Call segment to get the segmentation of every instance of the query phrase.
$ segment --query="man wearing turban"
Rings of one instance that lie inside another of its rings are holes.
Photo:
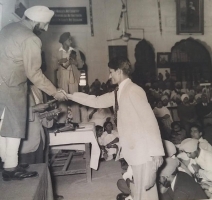
[[[2,174],[4,180],[10,180],[26,178],[37,175],[36,172],[31,173],[18,166],[18,152],[21,139],[25,137],[27,110],[27,78],[38,88],[58,100],[65,100],[66,97],[62,91],[56,89],[54,85],[45,77],[40,68],[41,66],[41,42],[35,33],[39,34],[44,31],[47,31],[49,22],[54,14],[55,13],[44,6],[35,6],[26,10],[24,14],[25,15],[25,19],[19,22],[11,23],[3,28],[0,33],[0,80],[0,133],[0,156],[4,164],[4,170]]]
[[[198,139],[188,138],[181,142],[180,149],[186,153],[188,157],[195,160],[197,164],[198,165],[192,165],[192,168],[193,166],[195,172],[199,174],[197,175],[201,178],[202,178],[207,181],[212,181],[212,153],[209,151],[204,149],[204,146],[201,146],[204,144],[199,143]]]
[[[81,58],[79,51],[71,46],[72,44],[72,40],[70,32],[65,32],[60,36],[59,41],[62,45],[60,49],[59,48],[58,62],[57,81],[58,87],[62,89],[67,93],[73,94],[74,92],[78,92],[78,90],[81,72],[77,69],[83,68],[84,63]],[[80,116],[79,107],[77,103],[72,102],[71,104],[71,108],[73,116],[73,121],[76,122],[80,122]],[[64,123],[66,119],[67,115],[67,106],[68,108],[67,102],[61,102],[60,106],[64,112],[63,111],[64,115],[60,115],[59,123]]]
[[[159,186],[161,194],[161,199],[166,200],[177,200],[177,199],[181,200],[185,199],[189,200],[198,199],[207,199],[206,195],[198,183],[195,182],[194,178],[183,172],[178,172],[177,169],[179,162],[177,159],[170,158],[166,158],[164,163],[161,168],[163,168],[162,169],[159,175]]]

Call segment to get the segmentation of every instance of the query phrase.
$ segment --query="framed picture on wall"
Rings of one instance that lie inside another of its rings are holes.
[[[157,67],[160,68],[169,68],[170,66],[170,59],[171,53],[169,52],[158,52],[157,55]]]
[[[176,5],[177,11],[177,17],[176,15],[177,23],[177,34],[191,34],[193,33],[204,34],[204,0],[176,0],[177,6]]]
[[[108,46],[109,55],[109,59],[110,61],[113,57],[120,56],[128,57],[128,55],[127,46],[125,45],[120,45],[118,46]]]
[[[14,13],[16,15],[20,18],[22,18],[24,15],[25,10],[27,9],[23,3],[19,0],[16,0],[15,8]]]

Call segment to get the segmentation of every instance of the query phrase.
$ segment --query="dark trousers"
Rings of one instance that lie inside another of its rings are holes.
[[[41,137],[40,142],[38,149],[34,152],[32,152],[24,154],[20,154],[19,157],[19,163],[35,164],[42,163],[44,162],[44,157],[43,142]]]

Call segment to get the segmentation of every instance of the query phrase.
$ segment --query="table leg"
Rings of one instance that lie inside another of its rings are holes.
[[[90,143],[86,143],[85,146],[86,160],[86,170],[87,182],[91,182],[91,175],[90,160],[90,152],[91,154],[90,149]]]

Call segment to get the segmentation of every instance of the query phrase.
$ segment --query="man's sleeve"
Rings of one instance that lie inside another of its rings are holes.
[[[25,71],[27,78],[37,87],[49,95],[54,95],[52,94],[56,93],[56,89],[54,85],[50,82],[42,72],[40,68],[41,66],[42,61],[41,60],[41,42],[39,38],[35,37],[30,37],[32,38],[29,38],[23,42],[22,47],[23,59]]]
[[[84,105],[95,108],[107,108],[113,106],[115,103],[115,97],[114,92],[103,94],[105,95],[98,96],[92,95],[88,95],[84,93],[77,92],[72,95],[72,100],[83,105]]]

